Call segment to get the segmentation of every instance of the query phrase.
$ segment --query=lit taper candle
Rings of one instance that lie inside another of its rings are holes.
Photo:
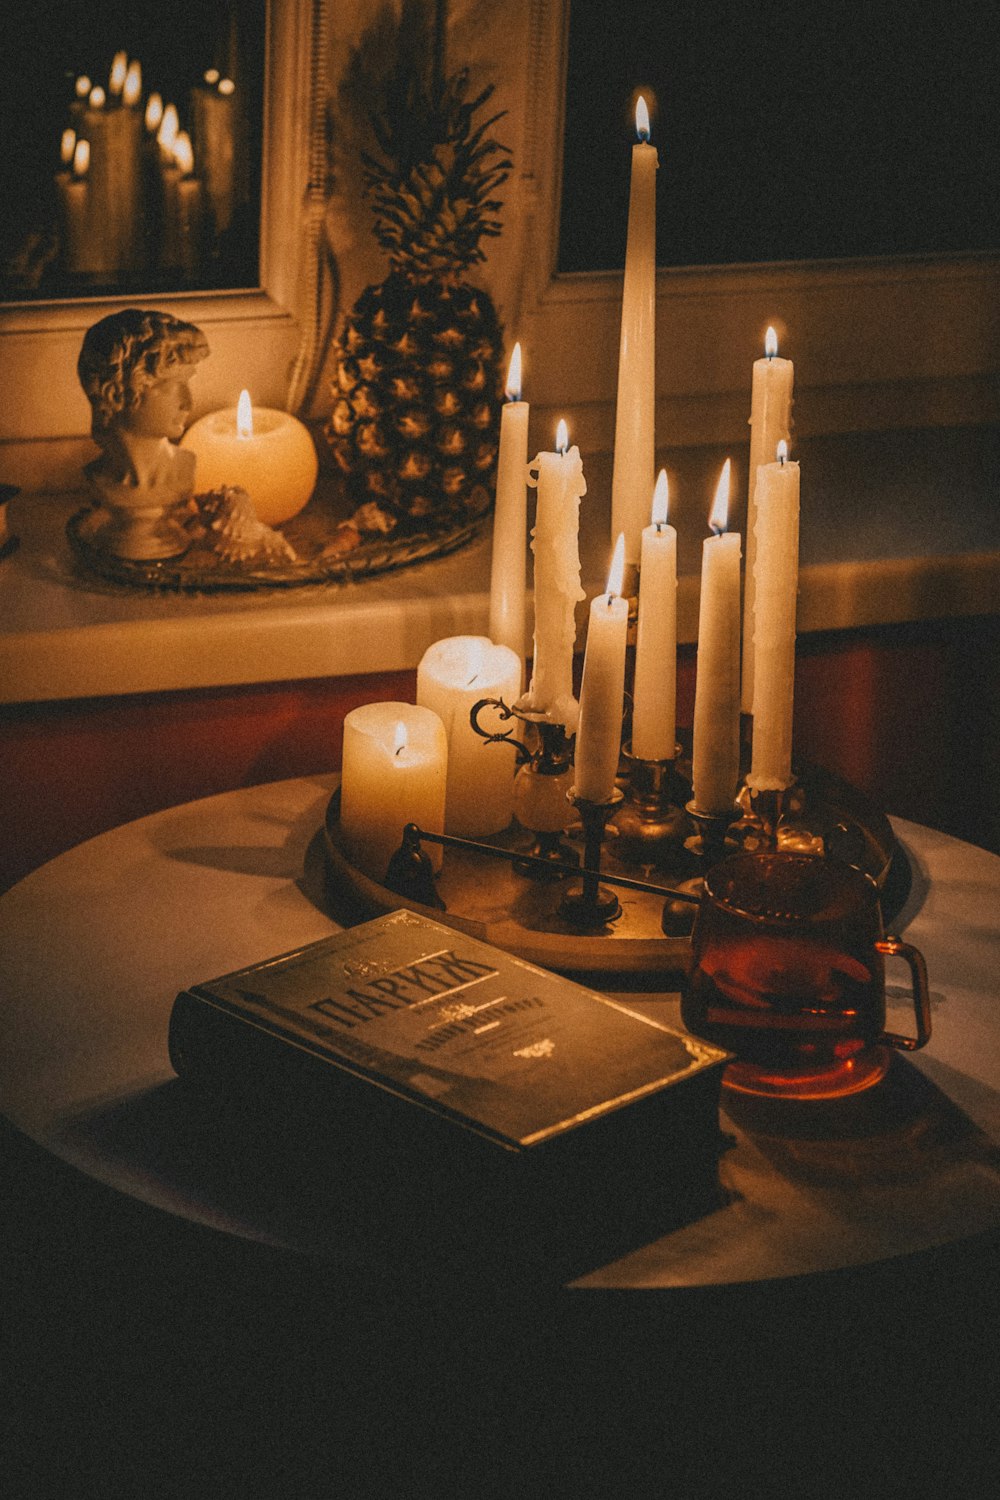
[[[756,601],[755,634],[756,666],[754,687],[752,759],[748,785],[755,790],[783,790],[791,784],[792,730],[794,687],[800,486],[799,464],[787,460],[787,442],[777,444],[777,461],[758,468],[756,491]]]
[[[677,580],[677,536],[675,528],[667,524],[668,504],[668,484],[666,472],[661,469],[654,491],[650,524],[642,532],[640,584],[633,696],[632,755],[645,760],[673,760],[675,751],[676,721]]]
[[[574,759],[574,790],[577,797],[601,804],[609,802],[613,794],[621,747],[628,612],[628,602],[621,595],[624,566],[624,537],[619,535],[614,551],[606,592],[593,600],[590,609],[580,701],[580,714]]]
[[[489,640],[512,649],[523,665],[526,648],[525,632],[527,539],[527,455],[529,404],[521,399],[521,344],[515,343],[509,366],[506,387],[506,402],[502,407],[491,567],[489,626]],[[516,691],[520,693],[523,683],[519,680]]]
[[[779,441],[790,442],[794,371],[793,361],[777,357],[778,343],[775,328],[768,326],[765,337],[765,357],[754,362],[752,378],[750,460],[748,484],[747,536],[744,599],[742,681],[741,705],[744,713],[753,712],[755,648],[754,644],[756,535],[756,487],[758,466],[772,463]]]
[[[625,563],[634,570],[640,563],[641,534],[649,515],[649,498],[655,474],[654,414],[655,410],[655,180],[658,162],[656,149],[649,143],[649,117],[645,100],[640,96],[636,109],[637,142],[632,149],[630,195],[621,323],[612,487],[612,538],[625,534]]]
[[[693,736],[693,803],[700,812],[720,815],[732,811],[739,779],[740,647],[740,535],[726,532],[730,481],[730,462],[727,458],[719,480],[710,517],[711,535],[703,544]]]
[[[529,466],[529,484],[537,487],[536,521],[531,535],[534,558],[534,651],[530,687],[516,705],[524,710],[547,715],[551,721],[565,726],[570,735],[576,731],[579,707],[573,691],[573,660],[575,644],[575,607],[585,596],[580,584],[579,533],[579,501],[587,491],[578,447],[569,447],[566,421],[558,422],[555,453],[539,453]]]

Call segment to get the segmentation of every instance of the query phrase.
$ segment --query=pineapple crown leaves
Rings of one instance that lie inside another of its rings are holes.
[[[422,279],[457,280],[469,266],[486,259],[480,241],[501,233],[499,190],[513,169],[508,150],[489,133],[505,111],[476,124],[475,117],[494,92],[492,84],[469,99],[467,69],[445,78],[403,66],[388,83],[383,110],[369,115],[379,155],[362,152],[363,179],[375,219],[375,233],[394,270]]]

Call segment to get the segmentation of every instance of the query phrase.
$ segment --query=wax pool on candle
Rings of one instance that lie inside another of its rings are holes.
[[[654,478],[655,342],[655,178],[658,154],[649,141],[649,121],[645,101],[640,97],[636,112],[637,143],[632,148],[630,197],[622,307],[612,487],[612,537],[625,533],[625,562],[635,568],[640,562],[641,534],[649,515],[649,497]]]
[[[557,453],[540,453],[529,467],[529,483],[537,486],[536,522],[531,536],[534,558],[534,654],[530,687],[517,706],[529,711],[542,713],[574,733],[580,708],[573,693],[573,658],[575,642],[575,605],[586,596],[580,585],[579,532],[579,503],[586,490],[578,447],[567,448],[566,424],[561,421],[557,430]]]
[[[693,802],[700,811],[711,814],[732,812],[739,778],[740,632],[740,535],[724,532],[728,505],[730,463],[727,459],[716,493],[710,524],[718,533],[706,539],[703,545],[696,674],[696,688],[693,737]]]
[[[506,388],[507,400],[502,409],[491,565],[489,639],[510,648],[522,663],[522,675],[525,649],[527,443],[529,404],[521,399],[521,347],[517,342],[512,353]],[[522,683],[519,679],[515,695],[520,694]]]
[[[781,442],[779,461],[759,467],[756,488],[757,516],[755,649],[756,653],[753,706],[754,717],[751,772],[747,784],[755,790],[782,790],[791,784],[792,726],[794,687],[800,477],[799,464],[785,460],[786,444]]]
[[[394,702],[368,704],[351,711],[344,720],[340,818],[341,833],[354,864],[379,883],[384,879],[390,859],[401,845],[403,828],[411,821],[430,832],[443,832],[447,765],[447,739],[441,719],[427,707]],[[425,850],[435,870],[441,867],[441,846],[428,844]]]
[[[228,486],[242,488],[249,494],[258,519],[266,525],[279,526],[301,511],[314,491],[319,465],[312,438],[304,425],[289,413],[269,408],[251,408],[248,393],[242,392],[240,406],[209,414],[196,421],[182,439],[182,445],[196,453],[196,489],[203,493]]]
[[[619,535],[609,576],[607,591],[593,600],[590,608],[580,702],[580,717],[574,757],[574,789],[578,797],[597,803],[607,803],[613,794],[621,747],[628,612],[628,601],[620,596],[624,566],[624,537]]]
[[[642,531],[639,604],[633,695],[632,754],[640,759],[657,760],[674,759],[676,727],[677,582],[677,536],[675,528],[666,524],[668,501],[667,475],[661,470],[654,493],[651,524]]]
[[[448,767],[445,818],[445,831],[467,837],[478,837],[506,829],[513,817],[514,747],[488,743],[471,728],[470,712],[479,699],[500,697],[510,706],[520,689],[522,661],[508,646],[496,645],[485,637],[451,637],[435,643],[425,653],[417,669],[417,703],[435,712],[442,720],[448,740]],[[489,732],[503,732],[511,726],[500,721],[496,710],[484,710],[478,722]]]
[[[777,336],[773,327],[768,327],[765,337],[765,357],[754,362],[752,378],[750,461],[748,485],[747,537],[744,603],[742,684],[741,704],[744,713],[752,713],[753,707],[755,648],[754,635],[756,580],[756,482],[759,465],[773,462],[779,441],[789,442],[794,375],[794,366],[791,360],[777,357]]]

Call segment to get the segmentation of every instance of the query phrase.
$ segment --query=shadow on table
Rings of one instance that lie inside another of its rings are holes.
[[[376,1097],[371,1111],[338,1109],[325,1091],[295,1099],[286,1091],[272,1101],[214,1097],[178,1080],[64,1120],[58,1144],[73,1161],[132,1193],[229,1232],[390,1276],[417,1275],[428,1285],[441,1281],[468,1293],[479,1280],[552,1288],[722,1206],[725,1200],[715,1172],[697,1162],[687,1178],[675,1171],[667,1181],[657,1181],[655,1155],[643,1175],[614,1173],[604,1161],[589,1179],[566,1182],[550,1172],[541,1185],[509,1177],[510,1153],[415,1109],[401,1131],[392,1111],[382,1114]]]

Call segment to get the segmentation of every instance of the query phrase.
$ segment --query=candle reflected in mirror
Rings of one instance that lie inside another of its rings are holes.
[[[122,89],[122,103],[132,108],[139,100],[142,92],[142,77],[141,64],[137,61],[133,61],[129,64]]]
[[[123,51],[119,51],[114,55],[109,77],[109,90],[112,96],[118,97],[122,93],[127,74],[128,64],[127,54]]]

